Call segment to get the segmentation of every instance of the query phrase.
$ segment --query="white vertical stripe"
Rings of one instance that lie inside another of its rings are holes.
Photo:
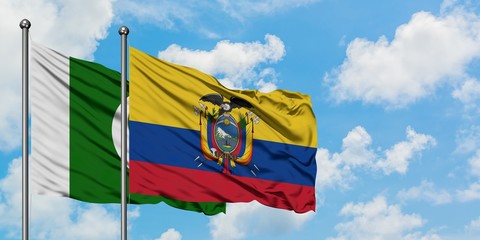
[[[70,144],[69,138],[70,134],[69,119],[69,58],[57,52],[32,42],[31,83],[31,137],[32,141],[31,160],[31,166],[32,192],[39,194],[69,196],[70,160]]]

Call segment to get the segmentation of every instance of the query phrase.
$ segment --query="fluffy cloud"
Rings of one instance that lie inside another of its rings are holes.
[[[394,145],[391,149],[389,149],[385,152],[386,158],[380,160],[376,163],[376,167],[382,169],[384,173],[388,175],[395,171],[404,174],[406,173],[410,159],[415,155],[419,153],[429,147],[437,144],[434,138],[428,135],[420,134],[416,133],[411,127],[407,127],[406,133],[407,137],[407,141],[403,141]]]
[[[480,101],[480,81],[479,81],[475,79],[469,78],[457,89],[453,91],[452,96],[460,101],[464,104],[466,110],[469,111],[473,111],[478,110],[478,105]]]
[[[306,222],[314,217],[315,213],[311,211],[303,214],[299,214],[289,211],[267,207],[254,201],[250,203],[242,203],[230,204],[227,206],[228,210],[228,214],[221,214],[211,217],[209,225],[212,239],[230,240],[245,239],[250,235],[254,235],[267,233],[272,234],[278,234],[287,233],[301,228],[305,222]]]
[[[467,74],[465,69],[473,59],[480,57],[480,30],[480,17],[473,13],[460,9],[453,9],[439,16],[435,16],[427,12],[419,12],[413,15],[409,22],[400,26],[396,30],[393,40],[389,41],[384,35],[374,42],[361,38],[356,38],[348,45],[346,58],[341,66],[325,76],[325,80],[331,85],[331,94],[336,101],[359,100],[364,102],[385,105],[389,107],[402,107],[434,93],[437,87],[448,81],[454,83],[459,80],[463,80]],[[457,94],[458,98],[470,100],[472,92],[465,89]],[[471,86],[474,82],[468,82]]]
[[[480,178],[480,150],[477,150],[476,154],[472,157],[470,158],[468,162],[469,162],[470,170],[472,174]]]
[[[208,52],[209,51],[190,50],[179,46],[175,44],[170,46],[165,50],[159,53],[159,57],[182,64],[195,66],[195,67],[212,74],[227,73],[240,71],[254,67],[257,64],[263,62],[275,62],[281,59],[285,53],[283,42],[277,37],[273,35],[265,35],[266,44],[261,44],[260,42],[242,43],[232,43],[228,41],[222,41],[217,44],[212,51]]]
[[[456,137],[455,141],[457,146],[456,147],[455,152],[458,153],[466,154],[474,152],[478,149],[480,149],[480,126],[474,125],[468,128],[462,129],[458,131]]]
[[[8,172],[6,177],[0,180],[0,216],[2,216],[0,219],[0,227],[21,227],[22,192],[21,191],[22,188],[21,183],[21,157],[12,161],[9,167]]]
[[[53,48],[65,54],[83,58],[91,58],[99,40],[105,37],[113,17],[112,6],[113,0],[93,0],[81,1],[69,0],[65,1],[45,0],[1,0],[0,5],[0,27],[2,31],[2,43],[0,47],[0,55],[9,57],[3,57],[0,63],[2,67],[2,78],[0,78],[0,120],[0,151],[7,151],[19,146],[21,139],[20,128],[21,116],[21,30],[18,23],[24,18],[28,18],[32,24],[30,31],[32,40]]]
[[[431,202],[435,205],[439,205],[449,203],[453,200],[451,196],[446,190],[436,190],[434,184],[428,181],[424,181],[418,186],[412,187],[408,189],[403,189],[397,193],[397,198],[402,201],[415,200],[422,200],[426,201]]]
[[[276,89],[275,82],[277,81],[275,72],[272,68],[258,69],[258,65],[263,64],[275,63],[281,60],[285,53],[285,47],[281,39],[273,35],[266,35],[264,44],[259,42],[233,43],[229,41],[219,41],[212,51],[192,50],[183,48],[175,44],[171,45],[163,51],[159,52],[158,57],[178,64],[190,66],[210,74],[221,77],[219,81],[225,86],[231,88],[244,88],[245,85],[254,84],[262,91],[268,91]]]
[[[476,182],[471,184],[468,189],[463,190],[459,190],[457,191],[457,195],[458,199],[462,202],[474,201],[475,200],[480,200],[480,182]]]
[[[118,217],[111,214],[108,210],[101,206],[92,204],[84,208],[83,207],[79,207],[73,212],[69,212],[69,217],[68,221],[61,224],[48,225],[44,225],[36,229],[39,231],[38,235],[43,236],[47,239],[91,239],[89,240],[98,239],[119,239],[119,225],[120,225]],[[60,214],[66,214],[52,209],[49,213],[54,216],[50,218],[44,218],[38,220],[43,223],[47,222],[52,218],[56,217]],[[51,204],[51,199],[54,197],[46,199],[45,204]],[[75,218],[71,217],[73,213],[75,214]]]
[[[127,212],[127,217],[130,219],[136,219],[140,217],[140,208],[139,206],[135,206],[134,208],[128,211]]]
[[[67,198],[32,195],[31,198],[30,233],[32,238],[37,239],[115,239],[119,238],[119,221],[118,216],[112,214],[105,208],[99,205],[91,204],[80,205],[79,203]],[[21,188],[21,159],[19,158],[12,161],[9,167],[7,176],[0,180],[0,222],[0,228],[4,229],[8,232],[10,237],[17,238],[20,236],[21,223]]]
[[[472,220],[466,227],[465,225],[465,230],[468,232],[473,232],[480,233],[480,216],[478,219]]]
[[[316,188],[321,190],[329,186],[337,185],[343,188],[348,187],[348,184],[355,179],[355,177],[352,172],[353,168],[364,166],[372,166],[376,155],[369,147],[372,141],[371,137],[363,127],[357,126],[349,132],[342,142],[342,152],[330,154],[327,149],[318,149],[316,157],[317,161],[317,181]]]
[[[457,197],[459,201],[464,202],[479,200],[480,200],[480,181],[478,181],[470,184],[470,185],[467,189],[461,190],[457,190]],[[468,167],[470,174],[471,174],[476,177],[480,180],[480,150],[477,150],[475,154],[468,160],[469,167]]]
[[[332,157],[327,149],[319,148],[316,154],[317,167],[316,190],[320,191],[328,187],[334,186],[338,186],[342,188],[347,188],[350,182],[356,179],[351,171],[350,166],[346,165],[340,158],[336,157]]]
[[[317,159],[317,170],[319,173],[317,177],[317,188],[321,190],[328,187],[337,185],[341,187],[346,188],[351,181],[355,179],[353,170],[359,168],[364,168],[376,171],[380,170],[387,175],[396,172],[403,174],[407,172],[410,161],[416,156],[429,147],[435,145],[435,140],[432,136],[423,134],[416,133],[411,127],[407,127],[406,132],[407,140],[399,142],[388,149],[382,154],[374,150],[371,146],[372,141],[371,137],[363,127],[357,126],[349,132],[342,142],[342,152],[330,154],[327,149],[318,149],[316,157]]]
[[[425,224],[425,220],[420,216],[416,214],[403,214],[399,205],[389,205],[383,196],[377,196],[372,201],[365,203],[348,203],[340,210],[340,215],[353,218],[349,221],[343,222],[336,225],[334,229],[338,232],[338,236],[330,239],[415,239],[422,239],[421,234],[416,232],[411,231],[422,226]],[[437,236],[432,236],[432,238]]]
[[[177,231],[173,228],[171,228],[166,231],[167,232],[162,233],[160,237],[155,240],[181,240],[182,238],[182,237],[181,233]]]
[[[372,141],[371,137],[363,127],[357,126],[348,133],[346,137],[342,141],[342,152],[338,156],[345,164],[353,167],[365,165],[369,165],[373,162],[375,158],[375,153],[368,147],[371,145]]]

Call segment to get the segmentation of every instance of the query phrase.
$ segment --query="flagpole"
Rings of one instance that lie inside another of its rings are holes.
[[[127,170],[127,123],[127,101],[126,90],[127,56],[127,35],[129,34],[129,30],[126,26],[122,26],[119,30],[119,33],[121,37],[121,240],[127,240],[127,196],[126,198],[127,188],[126,178]]]
[[[29,80],[29,70],[28,72],[29,64],[29,36],[29,29],[32,25],[28,19],[22,19],[19,25],[22,30],[22,240],[28,240],[29,234],[28,232],[29,228],[29,196],[28,155],[28,141],[29,137],[28,132],[28,116],[29,86],[28,88]]]

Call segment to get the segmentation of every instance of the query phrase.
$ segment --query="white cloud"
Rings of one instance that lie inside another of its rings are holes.
[[[65,54],[83,58],[91,58],[97,46],[99,40],[105,38],[113,16],[112,5],[113,0],[91,0],[83,1],[69,0],[65,1],[47,0],[1,0],[0,5],[0,29],[2,29],[2,43],[0,47],[0,56],[4,56],[0,63],[2,67],[2,76],[0,80],[0,130],[0,151],[9,151],[19,146],[21,139],[20,128],[21,116],[21,30],[18,23],[24,18],[28,18],[32,24],[30,31],[32,40],[57,50]]]
[[[81,205],[77,202],[66,198],[49,196],[31,195],[30,235],[34,239],[118,239],[120,231],[118,226],[120,225],[117,215],[111,213],[105,208],[100,205],[92,204],[85,204]],[[21,193],[21,158],[13,160],[10,164],[6,178],[0,179],[0,217],[0,228],[6,230],[10,236],[19,237],[21,229]]]
[[[316,189],[320,191],[328,187],[337,186],[344,188],[348,188],[349,183],[355,179],[355,178],[348,165],[345,165],[341,158],[335,157],[331,157],[327,149],[319,148],[316,154],[317,166]]]
[[[470,168],[471,173],[476,176],[480,178],[480,150],[477,150],[476,154],[473,156],[468,160]]]
[[[457,196],[458,200],[462,202],[466,202],[480,200],[480,181],[479,181],[470,184],[470,186],[466,189],[461,190],[457,190]],[[468,160],[468,170],[472,175],[477,177],[480,180],[480,150],[477,150],[473,156]]]
[[[458,190],[457,193],[457,197],[461,202],[465,202],[477,200],[480,200],[480,182],[476,182],[471,184],[468,189],[462,190]]]
[[[456,6],[457,6],[457,4],[458,0],[443,0],[443,1],[440,7],[440,11],[443,13],[444,13],[450,10]]]
[[[469,233],[475,232],[480,234],[480,217],[476,219],[471,221],[467,226],[465,226],[466,233],[467,232],[471,232]]]
[[[428,181],[424,181],[418,186],[412,187],[408,189],[403,189],[397,193],[397,198],[402,201],[415,200],[422,200],[426,201],[431,202],[435,205],[438,205],[450,203],[452,199],[451,195],[445,190],[436,190],[434,184]]]
[[[228,41],[219,41],[212,51],[194,50],[180,47],[179,45],[173,44],[163,51],[159,52],[158,57],[175,63],[193,67],[212,75],[219,76],[224,76],[218,80],[225,86],[229,88],[243,89],[245,85],[254,84],[269,91],[275,89],[276,76],[275,71],[271,68],[267,68],[263,69],[257,66],[261,64],[269,64],[279,62],[285,54],[285,47],[281,39],[273,35],[266,35],[264,44],[259,42],[235,43]]]
[[[276,84],[273,82],[266,82],[262,79],[261,79],[256,83],[255,84],[256,88],[261,92],[265,92],[266,93],[276,90],[277,88]]]
[[[254,201],[250,203],[237,203],[228,205],[228,214],[221,214],[211,217],[209,223],[212,239],[217,240],[231,240],[244,239],[251,235],[265,234],[265,233],[279,235],[300,229],[304,223],[313,218],[315,213],[311,211],[303,214],[298,214],[292,211],[277,209],[265,206]]]
[[[406,133],[407,137],[407,141],[403,141],[394,145],[393,147],[387,150],[385,154],[387,158],[379,160],[376,164],[376,167],[382,169],[384,173],[388,175],[395,171],[402,174],[405,174],[408,168],[409,162],[413,157],[418,154],[422,151],[431,146],[436,145],[436,141],[432,136],[421,134],[416,133],[411,127],[407,127]]]
[[[20,36],[20,30],[18,24],[22,18],[27,18],[31,21],[32,25],[30,29],[33,41],[43,44],[67,55],[83,58],[92,58],[94,52],[98,44],[98,40],[104,39],[107,35],[107,31],[113,19],[112,0],[88,0],[84,1],[66,0],[61,2],[53,0],[23,0],[21,1],[11,0],[2,1],[3,5],[1,9],[2,15],[2,27],[8,29],[13,35]],[[20,43],[18,36],[16,42]],[[21,51],[18,47],[15,51]]]
[[[455,152],[457,153],[461,153],[466,154],[474,152],[478,149],[480,149],[480,126],[476,125],[473,125],[468,128],[459,130],[457,133],[455,141],[457,146],[456,147]]]
[[[375,158],[375,154],[372,149],[367,148],[371,145],[372,141],[371,137],[363,127],[357,126],[347,134],[347,135],[342,141],[342,151],[338,156],[348,165],[353,167],[372,164]]]
[[[375,42],[360,38],[356,38],[348,45],[346,58],[341,66],[325,76],[325,81],[331,84],[331,95],[336,101],[360,100],[366,103],[381,104],[390,108],[403,107],[427,96],[433,94],[438,86],[449,81],[454,82],[464,79],[466,68],[473,59],[480,57],[480,30],[480,17],[473,13],[467,12],[461,9],[454,9],[439,16],[435,16],[427,12],[419,12],[414,14],[409,22],[398,27],[393,40],[388,41],[387,37],[382,36]]]
[[[404,237],[403,236],[403,240],[439,240],[444,239],[444,238],[435,233],[429,233],[423,234],[419,232],[414,233],[408,234]]]
[[[450,239],[454,240],[458,239],[465,240],[478,240],[480,235],[480,216],[479,218],[471,220],[470,222],[461,229],[461,228],[454,232],[449,234],[445,234],[442,239]]]
[[[432,136],[423,134],[418,134],[409,126],[406,130],[407,141],[402,141],[394,145],[382,154],[386,156],[382,158],[380,153],[372,148],[372,138],[363,127],[357,126],[349,132],[342,142],[342,152],[332,154],[326,149],[321,148],[317,150],[317,170],[318,174],[316,188],[321,190],[327,187],[336,186],[347,188],[350,182],[356,179],[353,170],[359,168],[364,168],[372,170],[381,170],[387,175],[396,172],[403,174],[407,172],[410,161],[416,156],[429,147],[435,145],[435,140]]]
[[[365,203],[348,203],[340,210],[340,215],[353,218],[349,221],[343,222],[336,225],[335,229],[338,233],[337,237],[329,239],[367,239],[371,240],[380,239],[414,239],[411,237],[416,236],[416,239],[421,239],[420,234],[412,231],[417,228],[421,227],[425,224],[425,220],[417,214],[403,214],[399,205],[389,205],[383,196],[377,196],[372,201]]]
[[[182,238],[182,237],[181,233],[177,231],[173,228],[171,228],[166,231],[167,232],[162,233],[160,237],[155,240],[181,240]]]
[[[480,101],[480,81],[477,80],[472,78],[468,78],[465,82],[464,81],[460,88],[456,89],[452,92],[452,96],[460,101],[464,104],[466,111],[471,110],[475,111],[477,108]]]
[[[132,209],[127,211],[127,217],[130,219],[136,219],[140,217],[140,207],[138,206],[136,206]]]
[[[120,224],[118,218],[110,213],[102,206],[92,204],[84,208],[78,206],[77,209],[74,213],[76,217],[74,218],[70,215],[70,220],[62,224],[49,225],[43,226],[37,230],[48,239],[83,239],[87,240],[100,239],[119,239],[119,228]],[[40,221],[45,222],[49,220],[44,217]],[[55,217],[59,214],[66,214],[64,213],[57,213],[54,209]],[[45,202],[51,204],[51,197]]]
[[[0,219],[0,226],[5,227],[21,227],[22,192],[21,191],[21,158],[17,158],[12,161],[8,169],[8,172],[6,177],[0,180],[0,216],[2,216]]]
[[[357,126],[348,133],[346,137],[342,141],[342,152],[330,154],[328,150],[324,149],[318,149],[316,157],[317,161],[317,181],[316,188],[321,190],[329,186],[337,185],[343,188],[347,188],[349,183],[355,179],[355,177],[352,172],[353,168],[360,167],[371,166],[376,156],[374,152],[369,147],[372,141],[371,137],[363,127]]]

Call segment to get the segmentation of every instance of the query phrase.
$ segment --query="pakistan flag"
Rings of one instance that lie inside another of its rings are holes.
[[[120,124],[120,118],[115,116],[121,102],[120,81],[120,73],[116,72],[98,64],[65,56],[53,50],[33,43],[32,47],[31,76],[31,137],[32,141],[31,160],[31,166],[32,192],[37,194],[56,195],[93,203],[120,203],[121,190],[121,160],[114,143],[120,141],[120,135],[115,127]],[[201,212],[207,215],[213,215],[225,211],[225,203],[200,203],[184,202],[163,197],[134,194],[128,194],[128,203],[135,204],[151,204],[164,202],[171,206],[182,209]]]

